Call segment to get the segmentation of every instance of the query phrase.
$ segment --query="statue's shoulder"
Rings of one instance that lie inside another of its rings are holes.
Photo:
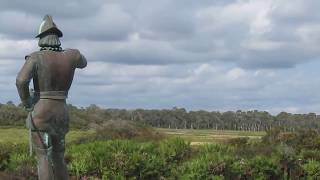
[[[42,55],[42,51],[36,51],[34,52],[33,52],[25,56],[25,60],[33,59],[37,59],[35,58],[38,57],[41,53]]]
[[[70,57],[75,58],[79,57],[81,55],[79,50],[77,49],[68,48],[64,49],[64,52],[70,56]]]
[[[77,54],[81,52],[77,49],[70,48],[66,48],[65,50],[64,48],[64,52],[75,54]]]

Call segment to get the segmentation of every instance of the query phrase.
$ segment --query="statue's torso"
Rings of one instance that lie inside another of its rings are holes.
[[[73,50],[67,50],[59,52],[51,51],[41,51],[31,54],[31,58],[35,58],[35,65],[34,74],[33,78],[35,91],[39,92],[46,91],[65,91],[67,92],[70,88],[73,79],[75,68],[75,59],[77,55]]]
[[[53,134],[65,134],[68,130],[69,117],[65,99],[61,99],[48,96],[42,96],[41,93],[60,92],[65,92],[67,93],[71,86],[74,74],[76,68],[82,68],[86,66],[86,60],[80,53],[78,50],[69,49],[59,52],[47,50],[34,52],[26,57],[26,63],[17,77],[23,79],[29,76],[33,78],[34,90],[40,94],[40,100],[35,105],[32,114],[32,119],[36,129],[43,130]],[[24,93],[23,87],[20,92]]]

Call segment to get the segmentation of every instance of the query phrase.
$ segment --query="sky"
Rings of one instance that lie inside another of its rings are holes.
[[[217,1],[207,0],[163,0],[159,1],[141,0],[86,0],[50,1],[36,0],[32,1],[2,0],[0,4],[0,103],[12,102],[20,103],[15,85],[15,78],[24,62],[24,56],[38,49],[36,35],[45,13],[52,15],[55,22],[64,35],[61,39],[63,48],[78,48],[87,59],[89,65],[84,69],[76,70],[74,81],[69,93],[68,103],[84,107],[95,104],[105,108],[121,108],[134,109],[138,108],[155,109],[182,107],[188,110],[228,111],[243,110],[257,110],[278,113],[284,111],[294,113],[320,112],[320,13],[320,1],[316,0],[221,0]]]

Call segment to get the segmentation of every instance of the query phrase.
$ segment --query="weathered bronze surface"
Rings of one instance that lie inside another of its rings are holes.
[[[84,68],[87,64],[85,57],[76,49],[68,49],[62,50],[58,38],[62,36],[62,32],[58,29],[49,15],[46,15],[43,22],[40,27],[40,31],[38,36],[42,41],[49,36],[56,41],[49,40],[48,43],[40,43],[46,46],[41,46],[41,50],[31,53],[25,57],[25,62],[17,77],[16,82],[17,89],[21,100],[25,108],[30,112],[27,121],[27,125],[30,129],[31,141],[37,157],[38,165],[38,176],[40,180],[45,179],[57,179],[61,180],[68,179],[68,174],[64,158],[64,142],[65,136],[69,129],[69,119],[66,100],[70,86],[71,86],[74,74],[76,68]],[[30,95],[29,84],[32,79],[34,92],[32,97]]]

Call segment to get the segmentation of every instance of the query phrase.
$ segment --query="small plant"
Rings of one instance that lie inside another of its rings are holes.
[[[254,158],[249,162],[251,169],[252,177],[255,179],[280,179],[281,175],[281,170],[277,161],[277,160],[264,156],[258,156]]]
[[[310,179],[319,179],[320,177],[320,162],[318,161],[312,160],[308,160],[307,163],[306,163],[302,166],[308,178],[308,179],[312,180]]]

